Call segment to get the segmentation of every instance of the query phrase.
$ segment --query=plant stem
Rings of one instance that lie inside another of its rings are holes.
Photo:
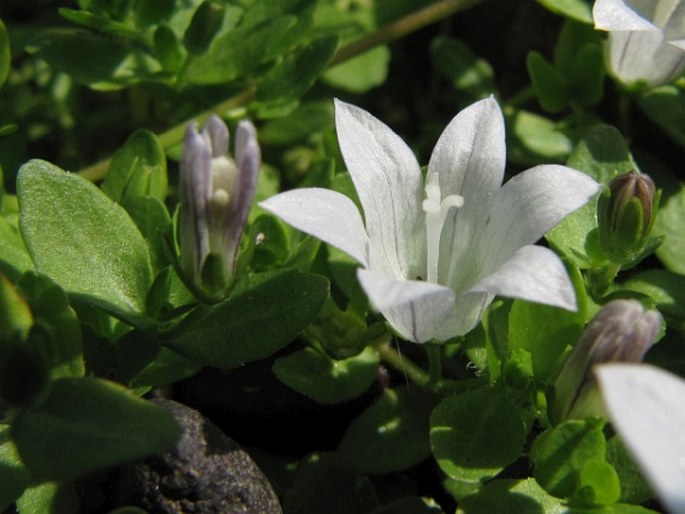
[[[430,385],[435,386],[442,380],[442,350],[441,346],[434,344],[425,344],[428,361],[428,365],[430,380]]]
[[[389,364],[394,368],[404,373],[407,377],[418,385],[424,387],[431,383],[431,376],[425,371],[409,359],[404,357],[391,346],[389,341],[382,339],[372,345],[378,352],[382,360]]]
[[[334,66],[359,55],[376,46],[391,42],[438,21],[450,15],[478,4],[485,0],[439,0],[409,15],[399,19],[379,29],[375,32],[343,47],[331,61],[330,66]]]

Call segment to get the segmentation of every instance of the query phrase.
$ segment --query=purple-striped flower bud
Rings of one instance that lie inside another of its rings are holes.
[[[234,160],[228,155],[229,137],[228,128],[220,118],[212,116],[199,134],[195,124],[190,124],[186,130],[180,167],[180,192],[181,202],[179,238],[181,255],[181,266],[187,277],[196,287],[211,297],[220,297],[232,283],[235,277],[237,254],[243,230],[253,201],[261,160],[261,156],[254,126],[248,121],[241,121],[237,128]]]
[[[612,362],[641,362],[645,354],[654,342],[662,322],[661,314],[654,310],[645,310],[639,301],[622,299],[612,301],[605,305],[586,327],[580,339],[572,350],[555,383],[551,414],[555,422],[571,418],[582,418],[592,415],[603,415],[603,406],[592,368],[598,364]]]

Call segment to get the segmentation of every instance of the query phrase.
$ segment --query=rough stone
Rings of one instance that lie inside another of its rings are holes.
[[[197,411],[171,400],[157,399],[151,400],[170,411],[185,430],[174,451],[148,459],[143,462],[122,467],[117,470],[115,501],[116,505],[134,505],[145,509],[151,514],[230,514],[234,513],[281,514],[282,510],[276,495],[268,481],[248,454],[236,443]]]

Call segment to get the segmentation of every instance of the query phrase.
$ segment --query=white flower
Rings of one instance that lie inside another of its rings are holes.
[[[608,43],[608,65],[611,72],[617,79],[627,85],[642,83],[651,86],[658,86],[669,82],[679,77],[685,69],[685,3],[681,0],[596,0],[593,9],[595,28],[609,32]]]
[[[605,364],[594,369],[605,404],[614,427],[650,483],[658,497],[670,513],[685,513],[685,425],[685,380],[671,373],[653,366],[642,364]]]
[[[197,288],[206,290],[211,294],[221,294],[234,278],[237,253],[241,237],[253,200],[261,158],[254,126],[248,121],[242,121],[238,124],[235,149],[235,161],[228,156],[229,132],[223,121],[216,116],[211,116],[199,134],[195,124],[190,124],[186,130],[180,167],[180,197],[181,202],[179,235],[182,268]],[[218,268],[207,271],[206,266]]]
[[[297,228],[343,250],[363,265],[356,275],[371,302],[402,337],[415,342],[442,341],[467,332],[476,325],[495,295],[521,298],[574,310],[575,294],[561,260],[549,249],[531,245],[567,215],[585,203],[599,188],[595,182],[583,173],[559,165],[539,166],[517,176],[501,187],[505,164],[504,116],[493,98],[477,102],[457,115],[443,132],[430,159],[425,181],[416,158],[399,136],[365,110],[336,100],[335,107],[336,125],[340,147],[363,208],[365,223],[353,202],[344,195],[321,188],[300,189],[281,193],[260,205]]]

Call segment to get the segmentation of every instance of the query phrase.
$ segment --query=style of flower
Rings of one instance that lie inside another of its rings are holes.
[[[550,249],[532,245],[569,213],[583,205],[598,189],[597,183],[581,172],[558,165],[538,166],[516,176],[501,188],[505,164],[504,120],[497,102],[491,98],[479,101],[458,114],[445,129],[432,154],[425,179],[415,156],[399,136],[368,112],[340,101],[335,101],[335,118],[340,147],[363,209],[364,221],[353,201],[341,194],[320,187],[286,191],[259,204],[301,231],[311,234],[347,253],[362,265],[356,276],[374,308],[380,311],[398,334],[412,342],[443,341],[468,332],[478,323],[484,310],[498,294],[572,309],[576,308],[574,291],[561,260]]]
[[[683,461],[685,453],[685,381],[682,377],[648,364],[621,364],[613,363],[598,366],[595,372],[603,398],[613,426],[651,486],[656,495],[667,511],[674,514],[685,512],[685,467]]]
[[[220,118],[212,115],[199,134],[195,124],[190,124],[186,130],[180,167],[180,196],[181,204],[179,237],[182,269],[196,287],[212,296],[221,295],[234,279],[237,253],[243,230],[253,201],[261,158],[254,126],[248,121],[241,121],[237,128],[234,160],[228,156],[229,134],[228,128]]]
[[[681,0],[596,0],[593,9],[593,17],[596,29],[608,31],[607,56],[609,70],[619,81],[627,85],[643,84],[653,87],[668,83],[677,78],[685,71],[685,3]]]

